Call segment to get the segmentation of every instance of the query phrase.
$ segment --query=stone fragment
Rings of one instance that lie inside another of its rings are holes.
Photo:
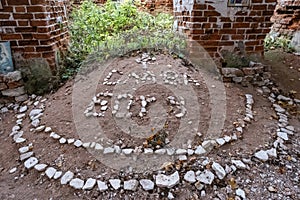
[[[154,188],[154,182],[148,179],[142,179],[138,182],[140,182],[140,184],[144,190],[149,191],[149,190],[153,190]]]
[[[144,154],[152,154],[153,153],[153,149],[149,148],[145,148],[144,150]]]
[[[71,139],[67,139],[67,143],[70,144],[74,143],[75,141],[75,139],[73,138],[69,138]]]
[[[223,138],[220,138],[216,139],[216,142],[221,146],[225,144],[226,143],[224,139]]]
[[[22,143],[26,141],[26,140],[27,139],[23,138],[20,137],[16,139],[15,142],[19,144],[20,143]]]
[[[263,150],[261,150],[259,151],[254,154],[255,157],[262,161],[267,161],[269,158],[267,152]]]
[[[245,169],[248,167],[240,160],[231,160],[232,163],[239,169]]]
[[[56,169],[52,167],[48,167],[45,172],[45,173],[48,177],[49,179],[53,178],[53,177],[57,171]]]
[[[24,94],[25,94],[25,90],[24,86],[22,86],[17,88],[11,89],[2,90],[1,92],[3,96],[14,97],[20,96]]]
[[[74,178],[74,173],[70,171],[68,171],[61,177],[61,181],[60,181],[62,185],[63,185],[67,184],[71,179],[72,181],[73,176]]]
[[[212,183],[214,179],[214,175],[211,171],[207,170],[203,171],[198,177],[197,175],[197,180],[205,184],[210,184],[208,185],[212,184]]]
[[[288,136],[287,133],[283,132],[277,132],[277,136],[286,141],[288,140]]]
[[[94,187],[96,183],[96,179],[90,178],[88,178],[85,184],[82,189],[85,190],[90,190],[94,188],[92,187]]]
[[[121,186],[121,180],[119,179],[109,179],[109,182],[112,187],[116,190],[118,190]]]
[[[10,170],[9,171],[10,174],[15,173],[17,171],[17,167],[15,167]]]
[[[218,163],[214,162],[213,161],[212,168],[215,172],[218,177],[218,178],[222,180],[226,175],[225,169]]]
[[[38,164],[33,167],[38,171],[44,171],[46,169],[47,165],[45,164]]]
[[[70,186],[76,189],[82,189],[82,188],[84,185],[84,181],[78,178],[74,178],[76,179],[72,179],[69,184],[70,184]]]
[[[137,189],[139,182],[137,180],[133,179],[132,180],[124,181],[124,190],[136,191],[135,190]]]
[[[35,129],[35,130],[39,132],[43,131],[45,128],[45,126],[40,126]]]
[[[106,147],[108,148],[104,148],[103,154],[110,154],[114,152],[115,150],[115,149],[111,147]]]
[[[46,127],[44,131],[45,132],[47,133],[52,131],[51,127]]]
[[[97,183],[99,191],[102,192],[108,190],[108,187],[106,183],[102,181],[98,180]]]
[[[268,150],[265,152],[269,155],[268,156],[275,158],[277,158],[277,152],[276,148],[273,148]]]
[[[95,150],[103,150],[104,149],[102,145],[98,143],[96,143],[95,146]]]
[[[23,154],[29,151],[30,150],[29,146],[25,146],[25,147],[18,148],[20,149],[18,150],[20,154]]]
[[[20,161],[22,161],[27,159],[33,155],[33,152],[26,152],[28,153],[21,154],[20,157]]]
[[[171,188],[178,184],[180,180],[179,174],[178,171],[177,171],[172,174],[168,176],[163,174],[160,174],[156,176],[156,185],[159,187],[164,187]]]
[[[77,140],[74,142],[74,146],[77,147],[83,146],[81,145],[83,144],[82,141],[78,140]]]
[[[19,113],[21,113],[26,112],[28,108],[26,105],[21,107],[20,106]]]
[[[200,145],[198,146],[197,147],[194,153],[198,155],[205,154],[206,152],[206,150]]]
[[[24,162],[24,166],[28,169],[32,168],[33,167],[37,164],[38,164],[38,159],[34,157],[32,157],[28,159]]]
[[[64,144],[68,141],[64,138],[60,138],[59,141],[60,144]]]
[[[242,198],[242,199],[246,199],[246,196],[245,191],[239,188],[236,190],[236,195]]]
[[[126,155],[128,155],[132,153],[133,151],[133,149],[123,149],[122,152],[123,153]]]
[[[60,178],[63,172],[61,171],[57,171],[54,175],[53,177],[55,180]]]
[[[177,149],[176,152],[177,156],[178,155],[186,154],[187,152],[187,150],[185,149]]]
[[[185,180],[190,183],[192,183],[196,182],[196,179],[195,172],[191,170],[187,172],[186,173],[184,176],[184,180]]]
[[[44,111],[41,109],[35,109],[31,110],[31,112],[29,114],[30,118],[32,118],[38,115]]]

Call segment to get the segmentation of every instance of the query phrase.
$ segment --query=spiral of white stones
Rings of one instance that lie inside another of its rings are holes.
[[[50,179],[60,179],[62,185],[67,184],[76,189],[90,190],[94,188],[97,183],[98,190],[102,192],[110,188],[117,190],[121,188],[122,184],[120,179],[108,179],[108,181],[101,181],[94,178],[89,178],[82,180],[78,178],[74,178],[75,174],[71,171],[63,172],[55,168],[43,163],[39,163],[39,160],[34,156],[33,148],[35,147],[30,143],[19,148],[20,160],[24,162],[25,168],[29,169],[33,168],[40,172],[45,171],[46,176]],[[278,104],[274,103],[277,101],[285,101],[292,105],[293,103],[300,104],[299,100],[286,97],[280,95],[276,96],[272,92],[268,98],[272,103],[278,117],[278,124],[277,137],[271,149],[263,150],[254,153],[254,157],[262,161],[266,161],[277,157],[277,151],[284,150],[287,148],[284,144],[295,132],[295,128],[289,125],[288,118],[288,112]],[[214,180],[216,175],[218,179],[222,179],[228,174],[240,169],[244,169],[248,168],[247,163],[251,163],[251,159],[231,160],[232,164],[224,167],[208,158],[202,157],[198,159],[201,166],[205,167],[207,164],[212,163],[212,168],[215,174],[209,170],[187,171],[182,178],[185,181],[195,185],[196,188],[203,191],[204,185],[210,185]],[[35,131],[40,132],[44,131],[61,144],[72,144],[78,147],[93,148],[104,153],[121,153],[125,154],[137,153],[136,149],[142,148],[130,149],[122,149],[116,145],[113,147],[103,147],[100,143],[88,142],[83,143],[81,140],[73,138],[65,138],[54,132],[51,128],[44,125],[39,126],[45,106],[41,104],[39,108],[31,110],[29,114],[31,121],[31,125],[35,127]],[[204,141],[202,144],[193,148],[183,149],[158,149],[154,153],[152,149],[143,149],[144,154],[159,153],[166,153],[172,155],[179,155],[179,160],[187,160],[186,155],[201,155],[207,153],[215,147],[219,147],[233,140],[238,140],[236,133],[231,136],[227,136],[213,140]],[[177,170],[169,176],[161,172],[155,176],[155,180],[145,179],[135,180],[137,179],[128,180],[123,182],[123,189],[130,191],[135,191],[139,185],[146,191],[154,189],[154,186],[171,188],[180,183],[180,176]],[[15,143],[23,144],[27,141],[22,130],[22,123],[28,110],[28,106],[26,105],[19,108],[20,114],[16,115],[16,124],[12,129],[11,135]],[[254,101],[252,95],[246,93],[246,112],[244,120],[247,124],[254,118],[252,110]],[[41,97],[37,97],[33,96],[32,100],[36,99],[33,106],[37,107],[41,103],[45,103],[46,99],[41,100]],[[237,188],[236,194],[245,196],[243,190]],[[108,92],[98,94],[98,96],[113,96]],[[236,130],[242,133],[244,126],[237,126]],[[107,104],[100,101],[101,107]],[[200,162],[201,159],[204,161]]]

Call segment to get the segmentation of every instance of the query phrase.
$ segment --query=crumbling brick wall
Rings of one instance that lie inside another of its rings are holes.
[[[270,20],[273,14],[277,0],[252,0],[249,6],[245,7],[228,7],[228,0],[213,1],[199,0],[174,0],[173,2],[175,15],[177,20],[176,25],[178,30],[184,32],[192,39],[196,41],[205,48],[212,57],[220,57],[222,50],[239,51],[243,53],[256,54],[262,54],[264,49],[263,45],[266,34],[269,33],[272,23]]]
[[[54,73],[57,71],[57,52],[61,51],[66,48],[68,36],[67,25],[67,12],[66,7],[69,1],[67,0],[1,0],[3,9],[0,10],[0,41],[10,41],[15,65],[15,68],[20,68],[18,60],[25,59],[44,58],[47,62]]]
[[[300,0],[279,0],[277,5],[275,9],[274,15],[271,19],[271,20],[274,24],[272,27],[272,31],[285,35],[292,35],[295,31],[300,30]]]

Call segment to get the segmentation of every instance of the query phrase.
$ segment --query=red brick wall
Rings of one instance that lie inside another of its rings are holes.
[[[184,32],[192,39],[199,43],[214,57],[220,57],[220,52],[224,49],[230,49],[233,51],[238,50],[247,53],[257,53],[262,54],[264,49],[263,44],[266,34],[269,33],[272,23],[270,19],[273,15],[276,4],[276,0],[252,0],[250,6],[241,8],[242,7],[227,7],[227,0],[215,2],[217,1],[193,0],[187,6],[182,6],[182,2],[178,0],[174,0],[174,11],[178,24],[178,29]]]
[[[3,8],[0,11],[0,22],[1,26],[0,31],[0,41],[9,41],[11,42],[13,58],[18,54],[24,59],[39,58],[45,58],[54,73],[56,70],[56,52],[61,50],[66,47],[68,37],[67,26],[67,18],[65,14],[66,0],[1,0]],[[22,66],[14,66],[18,68]]]
[[[300,0],[286,0],[284,1],[278,1],[278,3],[276,7],[274,15],[271,19],[272,22],[274,22],[274,25],[272,26],[272,30],[281,34],[286,35],[292,35],[295,31],[300,30]]]

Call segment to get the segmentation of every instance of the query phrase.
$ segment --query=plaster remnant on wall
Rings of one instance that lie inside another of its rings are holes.
[[[250,11],[242,7],[228,7],[227,2],[227,0],[217,0],[217,1],[209,3],[206,3],[209,5],[215,8],[216,11],[221,14],[222,17],[229,17],[231,21],[234,21],[234,17],[237,12],[242,10],[249,13]],[[198,1],[203,1],[201,0],[195,0]]]
[[[183,11],[189,11],[190,16],[193,9],[194,1],[195,0],[182,0],[182,4],[180,4],[180,0],[173,0],[173,3],[174,11],[182,12]]]

